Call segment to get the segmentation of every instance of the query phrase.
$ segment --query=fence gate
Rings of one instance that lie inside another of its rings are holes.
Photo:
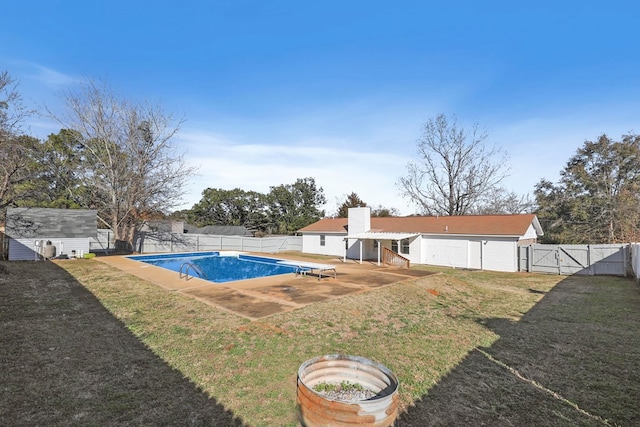
[[[524,271],[568,275],[576,274],[581,275],[614,275],[625,276],[627,272],[628,245],[546,245],[537,244],[519,247],[519,270]]]

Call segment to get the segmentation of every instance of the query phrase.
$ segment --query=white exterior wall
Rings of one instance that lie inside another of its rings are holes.
[[[9,239],[8,252],[8,259],[11,261],[25,260],[32,261],[38,260],[40,259],[37,248],[35,248],[34,241],[33,239]]]
[[[461,268],[468,268],[498,271],[513,272],[517,271],[517,239],[493,237],[485,238],[478,236],[433,236],[423,235],[410,240],[409,255],[401,254],[409,259],[412,264],[425,264]],[[324,233],[306,234],[302,236],[302,252],[343,257],[345,253],[344,234],[325,234],[325,246],[320,246],[320,236]],[[363,240],[362,244],[363,250],[363,259],[376,260],[379,253],[374,248],[373,240]],[[360,260],[360,244],[358,240],[350,239],[346,258]],[[380,246],[391,249],[391,241],[382,241]]]
[[[9,260],[27,260],[31,261],[41,259],[38,255],[43,250],[38,248],[34,245],[36,240],[46,245],[46,241],[51,241],[52,245],[56,247],[56,257],[62,253],[71,256],[72,250],[76,250],[76,255],[79,256],[81,250],[84,254],[89,253],[89,238],[45,238],[43,239],[9,239]]]
[[[520,240],[529,239],[535,239],[538,237],[535,229],[533,225],[534,224],[530,224],[525,234],[521,237],[520,236]]]
[[[356,239],[348,239],[348,247],[346,253],[346,257],[350,259],[359,259],[360,257],[360,244],[358,240]],[[366,247],[363,241],[363,248],[365,248]],[[343,247],[343,256],[344,254],[344,246]],[[363,259],[365,259],[364,255],[363,254]],[[343,244],[344,245],[344,241]]]
[[[308,253],[326,255],[332,255],[342,257],[344,256],[345,249],[344,234],[331,234],[320,233],[316,234],[304,234],[302,237],[302,253]],[[325,246],[320,246],[320,236],[321,234],[325,235]]]
[[[419,236],[414,238],[410,239],[410,243],[409,254],[400,254],[409,259],[412,264],[421,264],[422,244],[422,238]]]
[[[423,255],[420,263],[426,264],[459,268],[470,268],[497,271],[513,272],[517,271],[517,238],[500,238],[492,237],[483,239],[477,237],[453,236],[449,237],[443,236],[434,237],[423,235],[421,248]]]

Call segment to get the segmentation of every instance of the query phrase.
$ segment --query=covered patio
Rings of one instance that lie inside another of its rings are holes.
[[[348,235],[343,239],[348,243],[345,245],[344,260],[346,262],[348,249],[347,248],[349,240],[356,240],[358,245],[359,263],[362,264],[365,258],[365,253],[364,242],[369,241],[373,241],[377,265],[380,266],[382,262],[391,263],[395,265],[405,264],[408,269],[409,265],[409,259],[403,255],[409,255],[409,244],[410,240],[419,236],[417,233],[374,232],[371,231]],[[405,246],[402,241],[407,242]]]

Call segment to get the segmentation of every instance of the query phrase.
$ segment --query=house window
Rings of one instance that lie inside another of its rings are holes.
[[[392,245],[391,250],[394,252],[401,254],[405,254],[405,255],[409,254],[409,239],[402,239],[400,242],[400,251],[397,249],[399,249],[398,245],[398,241],[394,240],[392,241]]]
[[[325,246],[326,241],[325,240],[326,236],[324,235],[320,235],[320,246]]]
[[[410,246],[409,245],[409,239],[405,239],[401,240],[401,251],[400,253],[408,255]]]
[[[377,240],[373,240],[373,247],[376,252],[378,250],[379,242]]]

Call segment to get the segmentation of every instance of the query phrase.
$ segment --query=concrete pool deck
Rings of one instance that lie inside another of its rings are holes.
[[[320,302],[366,291],[410,279],[431,275],[429,271],[410,269],[402,269],[386,266],[378,266],[374,263],[366,261],[361,264],[352,260],[345,262],[339,259],[322,260],[323,264],[336,265],[336,278],[323,276],[320,281],[316,275],[297,275],[293,273],[224,283],[215,283],[197,278],[181,279],[178,273],[130,259],[124,256],[104,256],[97,259],[114,267],[148,281],[169,291],[177,292],[194,298],[205,303],[253,320],[303,307],[310,304]],[[252,255],[312,263],[313,259],[287,254],[274,254],[250,253]]]

